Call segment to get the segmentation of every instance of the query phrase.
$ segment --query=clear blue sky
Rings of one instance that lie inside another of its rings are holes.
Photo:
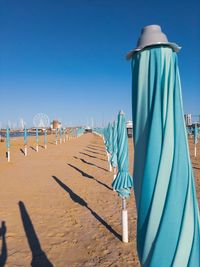
[[[119,109],[124,109],[127,119],[131,119],[131,75],[130,62],[125,60],[125,53],[135,47],[141,28],[149,24],[160,24],[170,41],[176,42],[183,47],[179,55],[179,64],[182,82],[184,109],[185,113],[200,114],[200,4],[199,0],[166,1],[97,0],[0,0],[0,104],[0,122],[5,125],[7,121],[16,122],[22,117],[31,127],[33,116],[37,113],[42,112],[48,114],[51,120],[55,118],[61,119],[66,124],[84,124],[93,117],[95,124],[106,123],[115,118]]]

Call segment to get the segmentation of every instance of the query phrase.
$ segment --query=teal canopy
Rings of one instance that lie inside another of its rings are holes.
[[[6,147],[9,148],[10,148],[10,130],[8,127],[6,130]]]
[[[189,267],[200,266],[200,229],[199,212],[195,190],[194,179],[190,158],[183,113],[182,98],[177,56],[171,48],[159,46],[145,49],[132,58],[132,101],[134,133],[135,158],[134,165],[134,187],[138,217],[137,228],[137,246],[139,258],[142,266],[149,267]]]
[[[108,138],[107,146],[107,150],[110,155],[112,155],[113,146],[112,135],[113,134],[112,127],[111,123],[109,123],[108,128],[108,135],[107,140]]]
[[[27,128],[25,126],[24,131],[24,145],[27,145]]]
[[[112,148],[113,148],[111,159],[111,163],[113,167],[117,167],[117,152],[118,148],[117,141],[117,123],[116,120],[113,124],[112,130],[113,128],[112,141]]]
[[[194,131],[194,144],[197,144],[198,142],[198,129],[197,124],[195,124]]]
[[[44,133],[44,144],[47,144],[47,130],[45,128]]]
[[[120,112],[118,116],[117,129],[117,139],[118,147],[117,154],[118,172],[116,177],[112,184],[113,189],[118,192],[119,196],[123,198],[123,197],[128,198],[130,195],[130,191],[133,186],[133,179],[130,174],[129,171],[129,167],[128,146],[128,139],[126,126],[124,113]]]
[[[36,141],[37,145],[39,141],[38,131],[38,128],[36,128]]]

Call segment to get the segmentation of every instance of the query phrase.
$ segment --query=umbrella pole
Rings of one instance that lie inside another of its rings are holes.
[[[10,149],[8,147],[7,154],[7,159],[9,163],[10,161]]]
[[[126,198],[122,198],[122,242],[127,243],[128,243],[128,212],[126,206]]]
[[[24,155],[27,156],[27,145],[25,145],[24,150]]]
[[[111,156],[110,153],[107,152],[108,159],[109,167],[109,171],[112,172],[112,166],[110,160]]]
[[[36,146],[36,152],[38,152],[38,143]]]
[[[117,168],[115,167],[112,169],[114,170],[113,181],[115,180],[117,173]]]
[[[196,145],[195,143],[194,151],[194,155],[196,158]]]

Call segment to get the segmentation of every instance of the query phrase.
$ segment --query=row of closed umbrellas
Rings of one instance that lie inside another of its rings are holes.
[[[55,142],[56,146],[58,143],[58,141],[59,139],[61,144],[63,140],[64,144],[66,141],[79,136],[83,134],[84,130],[85,129],[81,127],[79,128],[71,128],[67,129],[63,128],[58,129],[58,127],[55,131]],[[10,134],[10,130],[8,127],[6,130],[6,141],[7,155],[7,159],[9,163],[11,159],[10,153],[11,141]],[[24,136],[24,155],[27,156],[28,154],[27,146],[28,142],[28,133],[27,128],[24,128],[23,134]],[[35,133],[36,143],[35,141],[36,146],[35,149],[37,153],[39,150],[39,132],[38,128],[36,128]],[[47,149],[47,132],[46,128],[43,132],[44,140],[44,148]]]

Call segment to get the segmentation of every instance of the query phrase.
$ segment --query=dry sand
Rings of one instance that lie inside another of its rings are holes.
[[[23,138],[16,138],[11,140],[11,163],[7,162],[5,156],[5,143],[0,143],[0,220],[5,221],[5,225],[0,225],[0,266],[32,266],[36,267],[45,266],[67,267],[108,266],[139,266],[136,249],[135,240],[136,216],[133,193],[128,203],[129,217],[129,229],[130,243],[124,244],[120,241],[121,237],[120,214],[121,202],[116,193],[111,190],[112,174],[108,171],[108,164],[106,158],[105,149],[101,138],[92,134],[87,134],[56,146],[54,140],[56,136],[48,136],[48,147],[46,151],[43,147],[43,137],[39,137],[41,145],[38,153],[34,150],[35,144],[35,138],[29,138],[28,157],[23,156]],[[197,183],[198,197],[200,201],[200,144],[198,144],[199,155],[196,159],[192,158]],[[133,149],[131,140],[129,140],[131,171],[132,173]],[[192,139],[190,140],[190,148],[193,153]]]

